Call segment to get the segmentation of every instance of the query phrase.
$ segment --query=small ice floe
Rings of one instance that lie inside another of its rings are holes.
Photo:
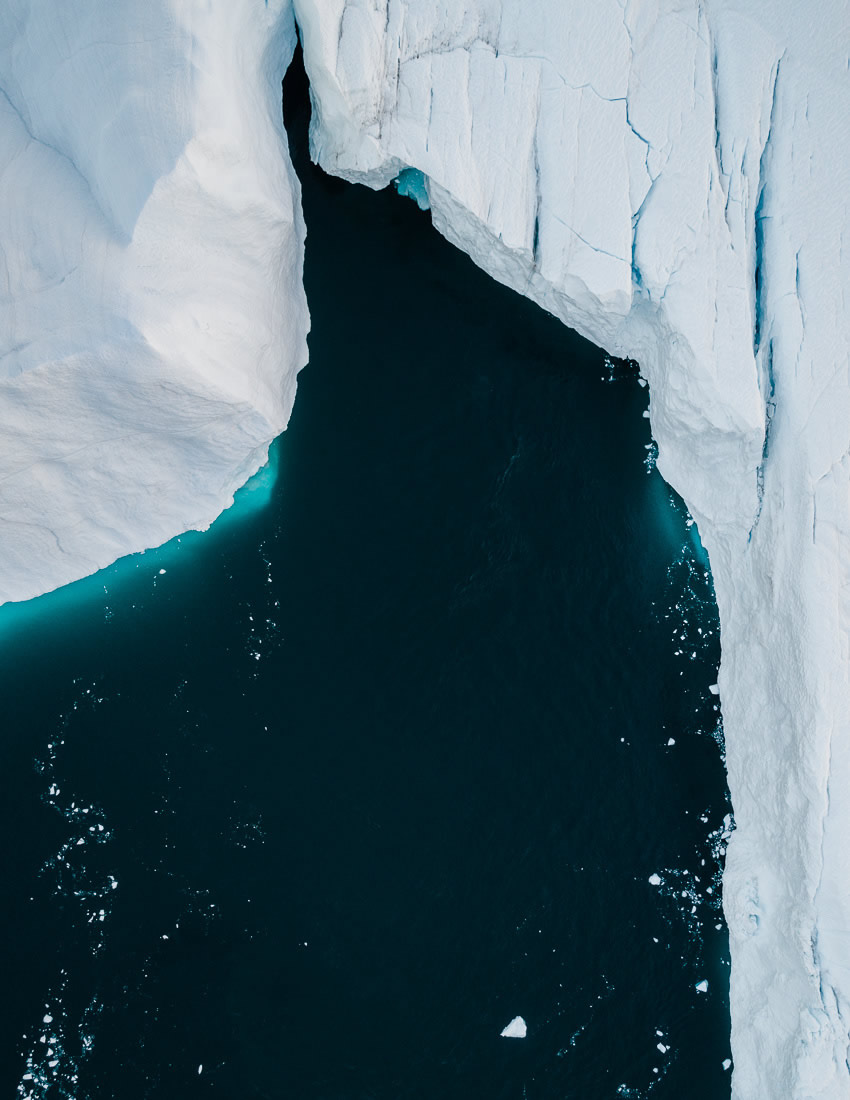
[[[709,686],[709,690],[712,695],[719,695],[719,687],[716,683]]]
[[[662,883],[662,879],[657,873],[653,873],[648,880],[651,885],[656,886],[660,886]]]
[[[695,988],[698,993],[707,993],[709,986],[707,980],[702,980],[696,984]]]
[[[510,1022],[501,1032],[501,1037],[512,1038],[525,1038],[527,1034],[527,1026],[525,1020],[520,1016],[516,1016]]]
[[[166,574],[166,570],[165,568],[161,568],[159,571],[159,575],[163,575]]]
[[[669,747],[675,745],[675,742],[676,743],[674,738],[670,737],[667,742],[667,746]]]
[[[727,1072],[731,1067],[732,1063],[730,1059],[725,1059],[722,1063],[722,1068]]]
[[[198,1075],[201,1075],[203,1070],[203,1065],[199,1063],[197,1070]]]

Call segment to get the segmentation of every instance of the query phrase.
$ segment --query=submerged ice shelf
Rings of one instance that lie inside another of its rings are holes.
[[[732,949],[733,1091],[742,1100],[838,1098],[850,1093],[850,900],[844,839],[850,829],[850,561],[850,371],[846,309],[850,279],[844,254],[850,177],[846,147],[850,103],[845,4],[828,0],[816,13],[788,2],[519,0],[295,0],[315,110],[311,138],[314,155],[327,171],[380,188],[392,180],[431,212],[435,227],[496,278],[523,293],[613,354],[637,359],[648,382],[659,469],[687,502],[711,560],[722,626],[721,694],[735,824],[723,887]],[[307,311],[300,279],[304,229],[280,117],[279,81],[296,41],[290,0],[231,0],[188,9],[172,0],[58,8],[47,0],[11,0],[0,17],[0,601],[27,599],[192,527],[206,527],[265,458],[269,442],[285,426],[306,352]]]

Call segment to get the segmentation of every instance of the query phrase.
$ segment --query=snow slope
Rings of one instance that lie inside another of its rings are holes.
[[[517,289],[614,354],[636,358],[650,384],[652,431],[659,444],[659,468],[694,514],[711,559],[722,626],[721,690],[730,783],[737,825],[727,858],[724,893],[732,949],[733,1091],[738,1100],[847,1100],[850,1088],[850,393],[847,316],[850,274],[844,252],[850,197],[850,25],[844,0],[811,6],[776,0],[463,0],[295,0],[314,103],[312,154],[327,171],[380,188],[407,167],[423,173],[436,227],[501,281]]]
[[[301,281],[303,230],[297,181],[290,167],[280,112],[280,82],[295,43],[290,0],[198,2],[159,0],[56,4],[53,0],[5,0],[0,7],[0,601],[25,599],[97,570],[123,554],[154,546],[189,528],[204,528],[231,502],[233,493],[265,460],[269,443],[285,426],[294,395],[296,370],[306,362],[307,311]]]

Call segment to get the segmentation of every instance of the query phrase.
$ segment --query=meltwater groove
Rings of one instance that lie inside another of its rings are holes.
[[[312,313],[311,355],[289,428],[278,444],[279,475],[266,505],[99,574],[76,599],[57,592],[28,609],[0,612],[5,729],[6,975],[0,1067],[4,1094],[35,1097],[294,1096],[307,1100],[631,1097],[713,1100],[729,1094],[727,974],[716,881],[726,803],[713,684],[718,650],[711,587],[683,515],[652,468],[645,395],[636,376],[491,279],[431,230],[428,214],[390,190],[377,194],[325,177],[305,156],[306,101],[294,73],[286,94],[308,229],[305,280]],[[519,1016],[528,1027],[524,1039],[500,1035]]]

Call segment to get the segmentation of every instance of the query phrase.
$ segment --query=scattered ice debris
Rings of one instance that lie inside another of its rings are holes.
[[[653,873],[648,880],[651,885],[656,886],[660,886],[662,883],[662,879],[657,873]]]
[[[707,980],[702,980],[696,984],[695,988],[698,993],[707,993],[709,987]]]
[[[525,1038],[527,1034],[527,1026],[525,1020],[520,1016],[516,1016],[510,1022],[501,1032],[501,1037],[512,1038]]]

